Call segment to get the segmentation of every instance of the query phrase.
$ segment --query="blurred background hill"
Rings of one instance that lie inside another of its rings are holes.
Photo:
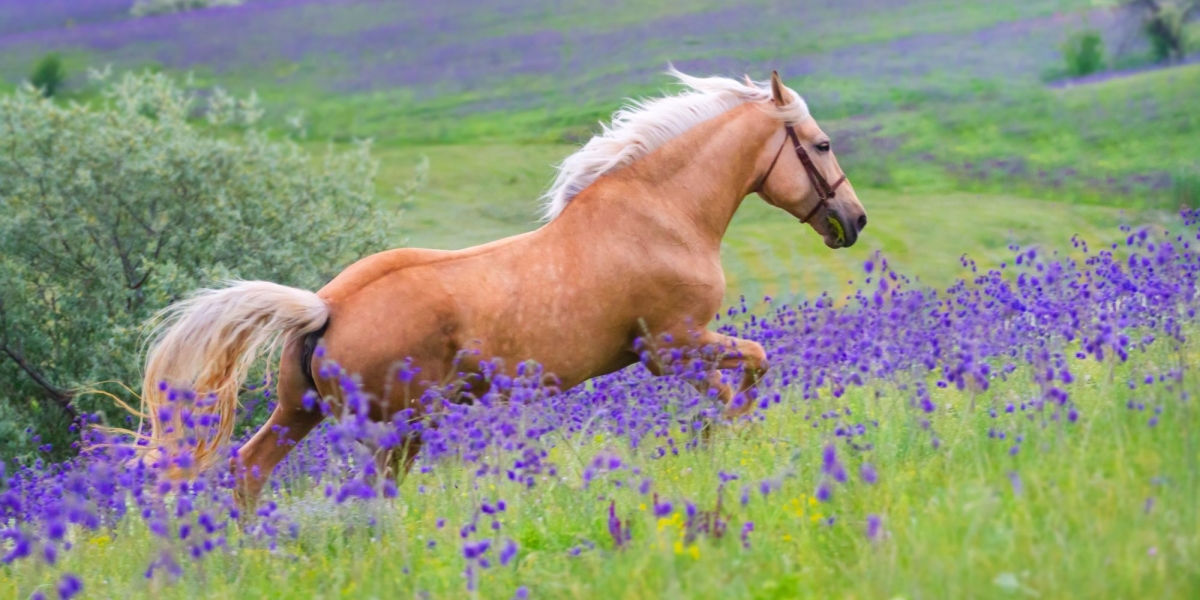
[[[790,221],[749,201],[727,243],[732,293],[781,294],[834,290],[871,249],[884,249],[916,274],[939,283],[958,273],[956,257],[963,252],[999,255],[1009,243],[1087,233],[1116,222],[1116,211],[1096,207],[1167,208],[1195,200],[1200,66],[1190,65],[1196,55],[1158,57],[1140,6],[1099,5],[1092,0],[959,1],[903,0],[590,3],[574,1],[392,2],[373,0],[265,0],[137,17],[129,0],[0,0],[0,76],[11,85],[25,79],[38,59],[53,51],[62,56],[65,97],[88,98],[85,67],[111,64],[118,70],[147,68],[194,76],[195,85],[258,93],[281,129],[287,117],[301,117],[310,144],[372,138],[383,161],[382,191],[410,178],[419,156],[430,159],[429,182],[410,204],[394,241],[422,246],[461,247],[536,227],[536,198],[553,175],[551,165],[572,150],[625,98],[658,94],[671,86],[662,73],[669,61],[686,72],[764,78],[775,68],[807,99],[822,125],[833,135],[839,158],[872,212],[872,230],[858,250],[831,255]],[[1070,55],[1069,47],[1090,34],[1098,40],[1095,64]],[[1183,34],[1195,38],[1196,25],[1188,22]]]

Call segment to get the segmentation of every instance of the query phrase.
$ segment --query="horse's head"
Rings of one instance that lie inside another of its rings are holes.
[[[809,116],[800,122],[788,123],[771,140],[764,152],[770,165],[764,173],[756,191],[768,203],[784,210],[810,226],[822,236],[829,248],[845,248],[853,245],[867,222],[865,210],[838,164],[829,138]],[[773,101],[778,108],[797,101],[781,82],[777,72],[771,78]]]

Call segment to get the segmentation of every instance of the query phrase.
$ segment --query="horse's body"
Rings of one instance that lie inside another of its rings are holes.
[[[551,222],[535,231],[460,251],[401,249],[379,253],[357,262],[315,294],[259,281],[201,294],[175,310],[175,324],[160,338],[150,356],[144,390],[150,399],[163,379],[218,393],[218,409],[226,411],[250,357],[274,335],[288,335],[279,370],[279,404],[266,425],[238,454],[247,471],[245,492],[256,497],[264,479],[291,447],[280,439],[299,440],[324,418],[320,411],[305,410],[300,400],[313,383],[322,397],[338,400],[337,378],[308,377],[321,369],[316,358],[303,365],[305,334],[323,329],[321,346],[343,371],[361,376],[361,385],[372,399],[372,418],[381,419],[415,405],[425,387],[453,380],[463,381],[460,394],[483,394],[488,384],[478,374],[480,360],[494,361],[511,373],[519,362],[535,359],[563,390],[636,362],[635,338],[666,334],[673,344],[694,348],[720,346],[725,352],[717,368],[745,367],[741,390],[751,386],[768,366],[761,346],[705,330],[726,293],[719,244],[743,197],[754,192],[798,217],[825,208],[827,221],[810,222],[833,248],[845,244],[832,229],[849,224],[851,244],[866,219],[849,185],[836,206],[822,195],[816,203],[817,181],[805,177],[802,161],[780,157],[786,141],[779,117],[760,102],[745,102],[702,121],[630,163],[598,174],[558,209]],[[820,149],[824,136],[811,118],[795,124],[801,138]],[[407,358],[418,369],[418,385],[397,385],[396,370]],[[771,91],[776,111],[797,108],[776,78]],[[736,396],[715,371],[707,379],[727,406]],[[824,164],[818,166],[828,178],[839,171],[826,145]],[[166,427],[151,417],[160,444]]]

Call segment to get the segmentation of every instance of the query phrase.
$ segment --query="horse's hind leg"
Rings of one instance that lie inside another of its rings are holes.
[[[378,451],[376,455],[376,467],[378,472],[397,484],[401,483],[411,470],[420,449],[421,443],[418,435],[407,435],[401,444],[391,449]]]
[[[239,450],[234,467],[238,482],[236,496],[243,510],[252,511],[271,472],[279,464],[292,448],[323,420],[324,416],[319,409],[306,410],[303,404],[303,395],[309,390],[309,384],[301,369],[301,358],[302,338],[297,338],[286,345],[281,358],[277,386],[277,405],[268,420],[251,439]]]

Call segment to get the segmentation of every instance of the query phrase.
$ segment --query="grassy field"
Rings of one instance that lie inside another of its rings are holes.
[[[12,85],[44,51],[62,51],[73,73],[64,100],[94,100],[79,71],[100,63],[195,73],[197,85],[259,91],[280,127],[286,114],[303,111],[311,147],[371,136],[381,165],[380,198],[405,214],[396,245],[461,248],[536,228],[537,199],[553,176],[553,165],[576,148],[625,97],[656,95],[669,86],[660,74],[669,59],[688,72],[764,77],[775,67],[807,98],[869,213],[871,224],[853,249],[830,252],[808,228],[751,196],[737,215],[722,247],[729,302],[849,295],[863,286],[863,263],[881,251],[897,270],[940,290],[969,275],[960,256],[990,267],[1012,261],[1011,245],[1073,255],[1072,235],[1100,244],[1124,239],[1121,223],[1179,228],[1170,208],[1200,204],[1200,65],[1181,66],[1085,85],[1047,88],[1040,75],[1057,64],[1062,37],[1083,27],[1112,30],[1113,20],[1087,0],[775,2],[523,3],[388,3],[263,0],[249,6],[139,22],[126,19],[124,0],[81,0],[69,26],[53,11],[0,0],[0,77]],[[924,425],[898,380],[870,380],[837,399],[803,400],[795,388],[757,422],[720,428],[709,446],[656,459],[615,436],[562,438],[549,452],[561,472],[528,489],[495,475],[476,477],[474,465],[443,462],[408,478],[393,501],[335,505],[301,484],[269,495],[298,530],[277,539],[230,529],[225,550],[185,565],[179,578],[144,573],[164,551],[183,554],[183,543],[150,533],[144,520],[125,518],[109,531],[76,531],[55,565],[29,559],[0,567],[0,596],[27,598],[38,590],[54,597],[53,580],[66,571],[82,577],[87,597],[227,598],[460,597],[604,598],[1179,598],[1200,595],[1200,432],[1194,341],[1177,350],[1164,340],[1122,364],[1071,361],[1077,424],[1003,409],[1041,393],[1032,367],[1024,366],[985,393],[932,388],[937,409]],[[468,592],[459,528],[476,518],[481,501],[506,500],[499,531],[521,547],[515,562],[482,571],[477,591]],[[870,453],[845,455],[851,480],[826,503],[814,498],[824,446],[835,437],[821,415],[837,410],[866,425]],[[653,498],[636,490],[628,469],[583,484],[587,458],[615,452],[677,505],[671,517],[655,518]],[[720,499],[729,525],[725,535],[686,538],[678,505],[684,498],[709,511]],[[420,161],[429,162],[428,181],[402,206],[389,191],[410,181]],[[628,547],[618,548],[607,528],[610,502],[633,529]],[[879,475],[872,485],[858,475],[866,455]]]
[[[221,598],[466,597],[458,528],[471,520],[482,500],[506,500],[500,534],[514,538],[521,550],[516,562],[484,571],[475,598],[509,598],[523,585],[533,598],[798,598],[1012,598],[1027,597],[1184,598],[1200,589],[1199,422],[1195,401],[1179,401],[1180,389],[1197,390],[1194,371],[1178,384],[1126,385],[1180,359],[1163,347],[1114,370],[1102,363],[1077,364],[1079,423],[1028,421],[1024,413],[1004,414],[1003,404],[1029,395],[1031,383],[1021,376],[980,395],[938,389],[932,398],[942,407],[931,419],[941,444],[937,449],[889,384],[878,384],[812,404],[792,397],[758,423],[720,430],[710,447],[652,461],[612,438],[577,440],[556,447],[549,458],[563,465],[561,476],[530,489],[499,476],[477,478],[473,467],[443,463],[430,473],[410,476],[397,499],[383,504],[334,506],[314,493],[276,497],[300,525],[298,537],[269,550],[250,536],[230,535],[231,553],[212,555],[170,586],[141,576],[165,542],[134,521],[107,533],[79,539],[60,567],[83,576],[93,597]],[[680,514],[657,520],[651,497],[607,482],[633,479],[628,472],[612,472],[583,489],[580,461],[604,451],[616,452],[640,467],[663,497],[687,498],[710,511],[721,496],[729,529],[723,537],[702,536],[685,545]],[[869,443],[879,482],[869,486],[858,477],[860,457],[850,455],[851,482],[823,503],[812,496],[829,427],[814,428],[809,413],[850,408],[863,423],[877,422],[859,442]],[[9,597],[22,597],[47,569],[24,564],[0,570],[0,589]],[[610,501],[632,525],[632,542],[618,551],[605,526]],[[881,531],[874,540],[866,534],[869,515],[882,515]],[[755,523],[745,548],[738,534],[747,520]],[[721,493],[719,472],[737,474]],[[773,479],[780,483],[764,496],[759,482]],[[988,434],[994,430],[1007,432],[1007,441]]]

